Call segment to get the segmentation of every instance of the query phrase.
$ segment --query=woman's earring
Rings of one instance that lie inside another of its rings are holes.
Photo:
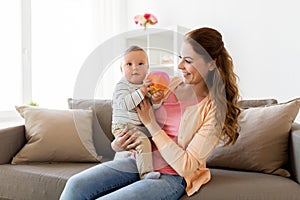
[[[216,61],[214,60],[210,63],[209,68],[209,69],[207,70],[212,71],[217,68],[216,63]]]

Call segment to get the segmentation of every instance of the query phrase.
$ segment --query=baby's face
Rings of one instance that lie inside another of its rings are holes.
[[[148,71],[148,59],[146,53],[142,51],[132,51],[125,55],[123,61],[122,60],[121,70],[127,81],[128,81],[133,84],[139,84],[143,83],[143,81]]]

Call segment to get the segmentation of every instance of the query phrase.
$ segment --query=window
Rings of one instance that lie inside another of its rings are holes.
[[[83,64],[87,58],[93,51],[97,47],[104,41],[113,35],[126,30],[126,22],[126,1],[106,0],[55,0],[49,1],[31,0],[32,25],[32,100],[44,107],[67,108],[67,98],[72,97],[77,76]],[[119,24],[125,25],[125,27],[121,27]]]
[[[21,75],[22,71],[21,64],[21,5],[21,1],[0,1],[0,22],[1,26],[0,39],[0,86],[1,95],[0,106],[0,111],[13,110],[15,105],[22,103],[21,90]]]
[[[0,22],[1,26],[0,37],[0,89],[1,93],[0,108],[0,128],[5,125],[10,124],[11,121],[18,121],[18,116],[16,112],[17,111],[13,111],[15,105],[21,104],[22,100],[22,83],[21,52],[21,1],[0,1]]]
[[[108,38],[115,34],[126,31],[127,26],[126,7],[127,1],[109,0],[54,0],[50,1],[28,0],[18,0],[14,1],[0,1],[0,20],[1,24],[0,41],[0,89],[1,93],[0,110],[0,122],[14,121],[20,116],[16,113],[14,105],[28,104],[31,100],[43,107],[54,108],[67,108],[67,98],[73,96],[74,85],[79,71],[86,58],[99,45]]]
[[[95,1],[71,0],[60,0],[46,1],[32,0],[32,6],[31,10],[32,14],[32,95],[33,101],[37,102],[40,106],[46,107],[67,108],[67,98],[72,97],[74,84],[79,71],[86,58],[101,41],[97,32],[100,22],[96,16],[99,11]]]

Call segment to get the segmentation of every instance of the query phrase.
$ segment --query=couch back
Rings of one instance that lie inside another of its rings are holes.
[[[110,160],[114,158],[115,153],[112,149],[110,143],[111,145],[111,141],[113,141],[114,137],[111,130],[112,114],[112,101],[110,100],[92,99],[75,99],[69,98],[68,101],[68,107],[71,109],[91,109],[94,111],[93,132],[93,137],[96,150],[98,154],[103,156],[105,160]]]
[[[77,99],[69,98],[68,101],[68,107],[71,109],[92,109],[95,113],[98,122],[101,128],[109,140],[111,141],[115,138],[111,132],[112,110],[112,100],[106,99]],[[239,101],[239,106],[244,109],[252,107],[266,106],[268,105],[277,104],[277,100],[275,99],[263,99],[261,100],[243,100]]]
[[[94,110],[95,117],[95,121],[93,129],[94,129],[94,141],[97,152],[104,157],[108,159],[113,159],[115,152],[111,148],[110,144],[114,137],[111,132],[112,110],[112,101],[107,99],[103,100],[99,99],[76,99],[68,98],[68,105],[70,109],[90,109]],[[274,99],[269,99],[265,100],[244,100],[239,102],[239,107],[246,109],[251,107],[255,107],[266,106],[273,104],[277,104],[277,101]],[[288,170],[292,172],[294,171],[291,165],[291,159],[289,158],[288,166],[282,166],[286,169],[290,169]]]
[[[71,109],[91,109],[93,110],[99,124],[103,131],[106,135],[109,140],[111,141],[115,138],[114,137],[111,132],[112,111],[112,102],[111,100],[91,99],[75,99],[69,98],[68,101],[68,107]]]

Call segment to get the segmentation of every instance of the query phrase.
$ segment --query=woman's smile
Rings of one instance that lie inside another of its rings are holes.
[[[188,72],[182,72],[184,78],[186,78],[192,74]]]

